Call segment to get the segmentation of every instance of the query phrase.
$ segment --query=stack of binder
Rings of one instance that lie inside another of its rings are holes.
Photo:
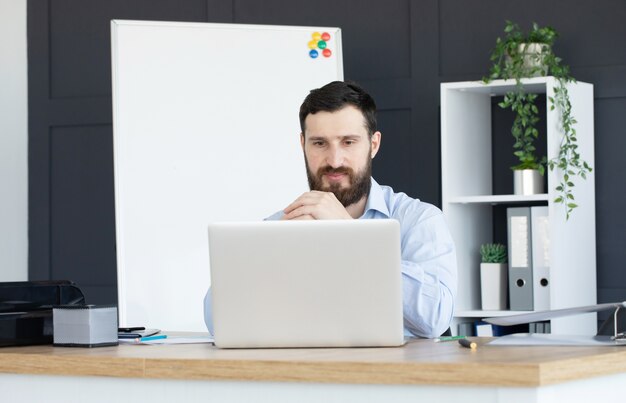
[[[547,334],[551,333],[551,322],[549,321],[545,321],[543,322],[537,322],[529,323],[529,333],[534,333]]]
[[[550,310],[550,241],[548,211],[548,206],[534,206],[532,207],[516,207],[507,209],[509,263],[509,283],[510,309],[515,311]]]

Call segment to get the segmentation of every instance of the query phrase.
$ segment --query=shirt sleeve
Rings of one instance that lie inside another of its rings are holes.
[[[402,239],[402,272],[404,325],[407,330],[416,336],[427,337],[438,337],[449,327],[452,320],[457,287],[457,267],[455,247],[442,212],[434,206],[426,205],[430,207],[425,211],[407,211],[401,223]]]
[[[214,336],[213,320],[212,313],[212,307],[211,288],[209,288],[204,299],[204,320],[208,330]]]

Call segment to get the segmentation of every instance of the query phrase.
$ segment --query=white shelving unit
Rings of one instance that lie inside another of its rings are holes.
[[[549,209],[550,255],[550,308],[555,309],[596,304],[595,193],[595,180],[593,172],[585,180],[577,179],[574,193],[578,206],[566,222],[564,206],[553,203],[560,172],[547,170],[547,194],[528,196],[506,195],[494,195],[492,191],[492,136],[511,136],[510,132],[492,133],[491,97],[503,95],[515,86],[513,80],[498,80],[488,84],[476,82],[441,83],[442,177],[442,209],[447,218],[457,249],[459,279],[455,315],[452,331],[456,333],[458,323],[491,316],[522,313],[518,311],[481,311],[480,290],[480,244],[493,242],[493,205],[522,206],[530,203],[547,205]],[[575,125],[581,158],[594,167],[593,85],[579,82],[568,85],[573,115],[577,121]],[[551,320],[551,332],[558,334],[595,334],[597,326],[595,313]],[[547,137],[536,141],[547,141],[547,156],[550,160],[557,155],[562,136],[559,113],[556,109],[551,111],[549,100],[546,106]],[[543,93],[551,97],[558,82],[552,77],[540,77],[523,80],[526,92]]]

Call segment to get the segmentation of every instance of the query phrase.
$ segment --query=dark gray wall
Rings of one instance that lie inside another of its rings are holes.
[[[554,26],[562,35],[554,49],[570,65],[575,78],[595,84],[595,112],[598,287],[600,302],[626,299],[626,275],[621,263],[626,259],[625,237],[626,217],[622,210],[626,196],[619,169],[621,150],[626,149],[626,47],[619,44],[626,35],[626,3],[621,0],[580,1],[566,0],[516,2],[497,0],[399,0],[375,1],[223,0],[117,0],[104,2],[93,0],[30,0],[28,4],[29,84],[29,234],[30,238],[29,271],[30,279],[69,278],[79,282],[91,303],[112,303],[116,301],[115,249],[112,145],[109,20],[113,18],[267,24],[340,26],[343,30],[345,77],[359,82],[371,91],[380,107],[379,120],[384,136],[382,149],[374,164],[374,176],[381,182],[426,201],[440,204],[439,84],[443,82],[478,79],[488,71],[490,50],[508,18],[526,27],[533,21]]]

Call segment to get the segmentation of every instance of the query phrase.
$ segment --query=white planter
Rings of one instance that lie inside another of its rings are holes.
[[[548,69],[545,64],[545,60],[550,51],[550,45],[539,43],[526,43],[518,45],[518,50],[523,56],[523,66],[530,76],[538,76],[547,75]]]
[[[518,45],[517,52],[522,56],[522,70],[526,73],[525,76],[530,77],[546,76],[548,73],[548,68],[546,65],[545,60],[550,52],[550,46],[542,43],[523,43]],[[508,53],[505,55],[506,63],[510,65],[512,60]]]
[[[523,170],[513,170],[514,178],[514,195],[529,195],[545,193],[545,190],[543,177],[538,170],[530,169]]]
[[[499,263],[481,263],[480,267],[481,281],[481,294],[482,310],[507,310],[508,283],[508,265]]]

